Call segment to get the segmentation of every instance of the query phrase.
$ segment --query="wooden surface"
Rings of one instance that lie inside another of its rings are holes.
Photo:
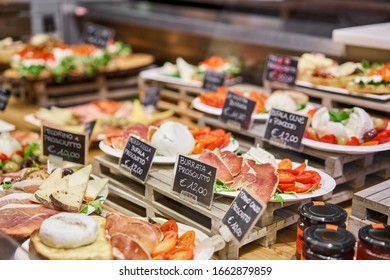
[[[295,243],[296,233],[295,226],[291,226],[278,231],[276,243],[268,248],[262,247],[254,242],[244,246],[240,251],[239,259],[248,260],[262,259],[265,260],[290,260],[295,259]],[[4,112],[0,112],[0,118],[15,125],[18,130],[29,130],[39,132],[40,129],[24,121],[23,116],[34,112],[39,108],[35,105],[21,103],[18,99],[12,97],[7,108]],[[89,157],[89,162],[92,163],[94,156],[102,154],[97,145],[95,144],[91,146]],[[346,202],[341,205],[350,213],[351,207],[351,202]]]

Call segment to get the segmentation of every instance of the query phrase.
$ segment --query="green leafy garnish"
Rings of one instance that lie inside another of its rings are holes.
[[[341,110],[329,110],[330,121],[337,122],[341,122],[349,118],[350,115],[353,111],[352,107],[351,109]]]
[[[36,143],[32,143],[34,144],[31,144],[25,149],[23,153],[24,155],[24,161],[29,160],[27,159],[31,158],[35,156],[35,151],[39,151],[40,149],[40,145]]]
[[[214,186],[214,191],[215,193],[222,192],[235,192],[236,190],[231,189],[227,187],[226,186],[224,182],[219,179],[216,179],[216,182]]]
[[[296,110],[297,111],[299,111],[305,109],[307,105],[307,103],[301,103],[297,105]]]
[[[273,199],[274,197],[275,201],[280,202],[282,207],[284,206],[284,200],[283,198],[279,193],[275,192],[273,196]]]
[[[5,182],[2,184],[2,188],[5,190],[9,189],[13,186],[14,182]]]
[[[88,212],[88,206],[90,206],[94,208],[96,213],[98,214],[102,214],[103,208],[103,204],[105,200],[103,199],[99,199],[91,202],[88,202],[86,206],[80,211],[80,213],[87,214]]]

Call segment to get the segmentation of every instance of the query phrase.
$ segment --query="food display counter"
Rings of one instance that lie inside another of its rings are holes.
[[[103,47],[85,43],[69,44],[49,35],[39,35],[24,41],[22,50],[16,49],[0,78],[1,121],[12,126],[0,133],[0,247],[7,248],[7,254],[0,253],[0,258],[22,260],[31,259],[208,260],[239,260],[358,259],[371,258],[365,253],[356,254],[356,246],[377,246],[376,258],[388,258],[389,243],[383,237],[389,238],[390,127],[389,123],[390,79],[388,50],[363,46],[366,50],[357,58],[349,52],[352,41],[329,38],[332,30],[337,35],[336,21],[328,24],[312,21],[313,25],[298,33],[305,1],[244,1],[239,5],[230,1],[229,10],[218,1],[177,1],[167,4],[162,1],[125,1],[127,2],[80,4],[77,20],[80,25],[91,21],[103,28],[93,36],[101,36],[106,26],[116,31]],[[367,11],[388,10],[388,5],[379,2]],[[355,13],[364,9],[359,5],[349,11]],[[285,77],[294,73],[292,82]],[[386,13],[378,13],[378,18],[386,17]],[[336,236],[346,237],[342,243]],[[338,250],[328,250],[332,244]],[[313,35],[318,27],[318,36]]]

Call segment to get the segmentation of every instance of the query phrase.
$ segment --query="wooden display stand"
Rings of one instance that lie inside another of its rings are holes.
[[[302,162],[308,159],[310,166],[317,168],[325,172],[335,179],[337,185],[345,183],[351,183],[352,189],[339,190],[337,186],[334,192],[320,198],[333,203],[340,203],[352,199],[353,193],[361,189],[365,186],[367,176],[375,173],[385,179],[390,179],[390,151],[367,154],[354,155],[322,151],[305,146],[301,152],[280,148],[263,141],[263,137],[265,130],[265,124],[256,123],[248,130],[230,126],[221,120],[209,117],[203,117],[198,122],[198,126],[209,126],[212,128],[222,128],[231,132],[234,137],[240,144],[239,151],[244,152],[248,151],[250,147],[255,147],[259,145],[279,158],[289,157],[296,162]]]
[[[108,178],[110,186],[110,194],[108,198],[108,205],[112,208],[125,213],[129,215],[172,218],[180,222],[198,229],[210,236],[214,235],[219,233],[219,229],[222,225],[221,221],[233,200],[216,194],[211,209],[208,209],[199,205],[191,204],[184,201],[176,194],[172,192],[173,170],[173,165],[153,165],[145,185],[137,183],[119,171],[118,164],[118,159],[106,155],[95,157],[93,165],[95,175]],[[257,223],[241,246],[239,246],[232,241],[227,243],[225,248],[218,252],[219,259],[239,259],[239,249],[246,244],[253,242],[257,242],[262,246],[267,247],[275,243],[277,232],[282,229],[295,224],[298,219],[297,209],[303,204],[311,201],[307,199],[305,200],[285,203],[283,206],[279,203],[268,203],[265,212]],[[122,205],[117,205],[115,201],[121,201]]]
[[[376,223],[381,223],[390,224],[390,179],[381,183],[361,191],[354,194],[352,201],[352,212],[349,218],[348,223],[348,227],[351,232],[357,236],[359,229],[364,226],[369,224]]]
[[[120,99],[138,97],[137,79],[139,72],[148,68],[153,62],[153,57],[146,54],[133,54],[134,62],[131,68],[106,72],[101,72],[91,77],[84,75],[66,77],[64,81],[60,83],[56,82],[53,78],[41,79],[30,79],[4,76],[4,74],[0,76],[0,84],[5,87],[10,88],[16,94],[20,95],[23,101],[28,102],[33,102],[41,107],[58,106],[67,106],[90,102],[95,100],[114,99]]]

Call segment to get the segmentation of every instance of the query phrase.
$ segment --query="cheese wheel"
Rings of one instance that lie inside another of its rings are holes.
[[[43,243],[48,246],[54,248],[60,248],[65,249],[76,248],[93,243],[96,239],[98,234],[98,225],[92,217],[81,214],[71,213],[60,213],[45,220],[42,224],[39,231],[40,237]]]

